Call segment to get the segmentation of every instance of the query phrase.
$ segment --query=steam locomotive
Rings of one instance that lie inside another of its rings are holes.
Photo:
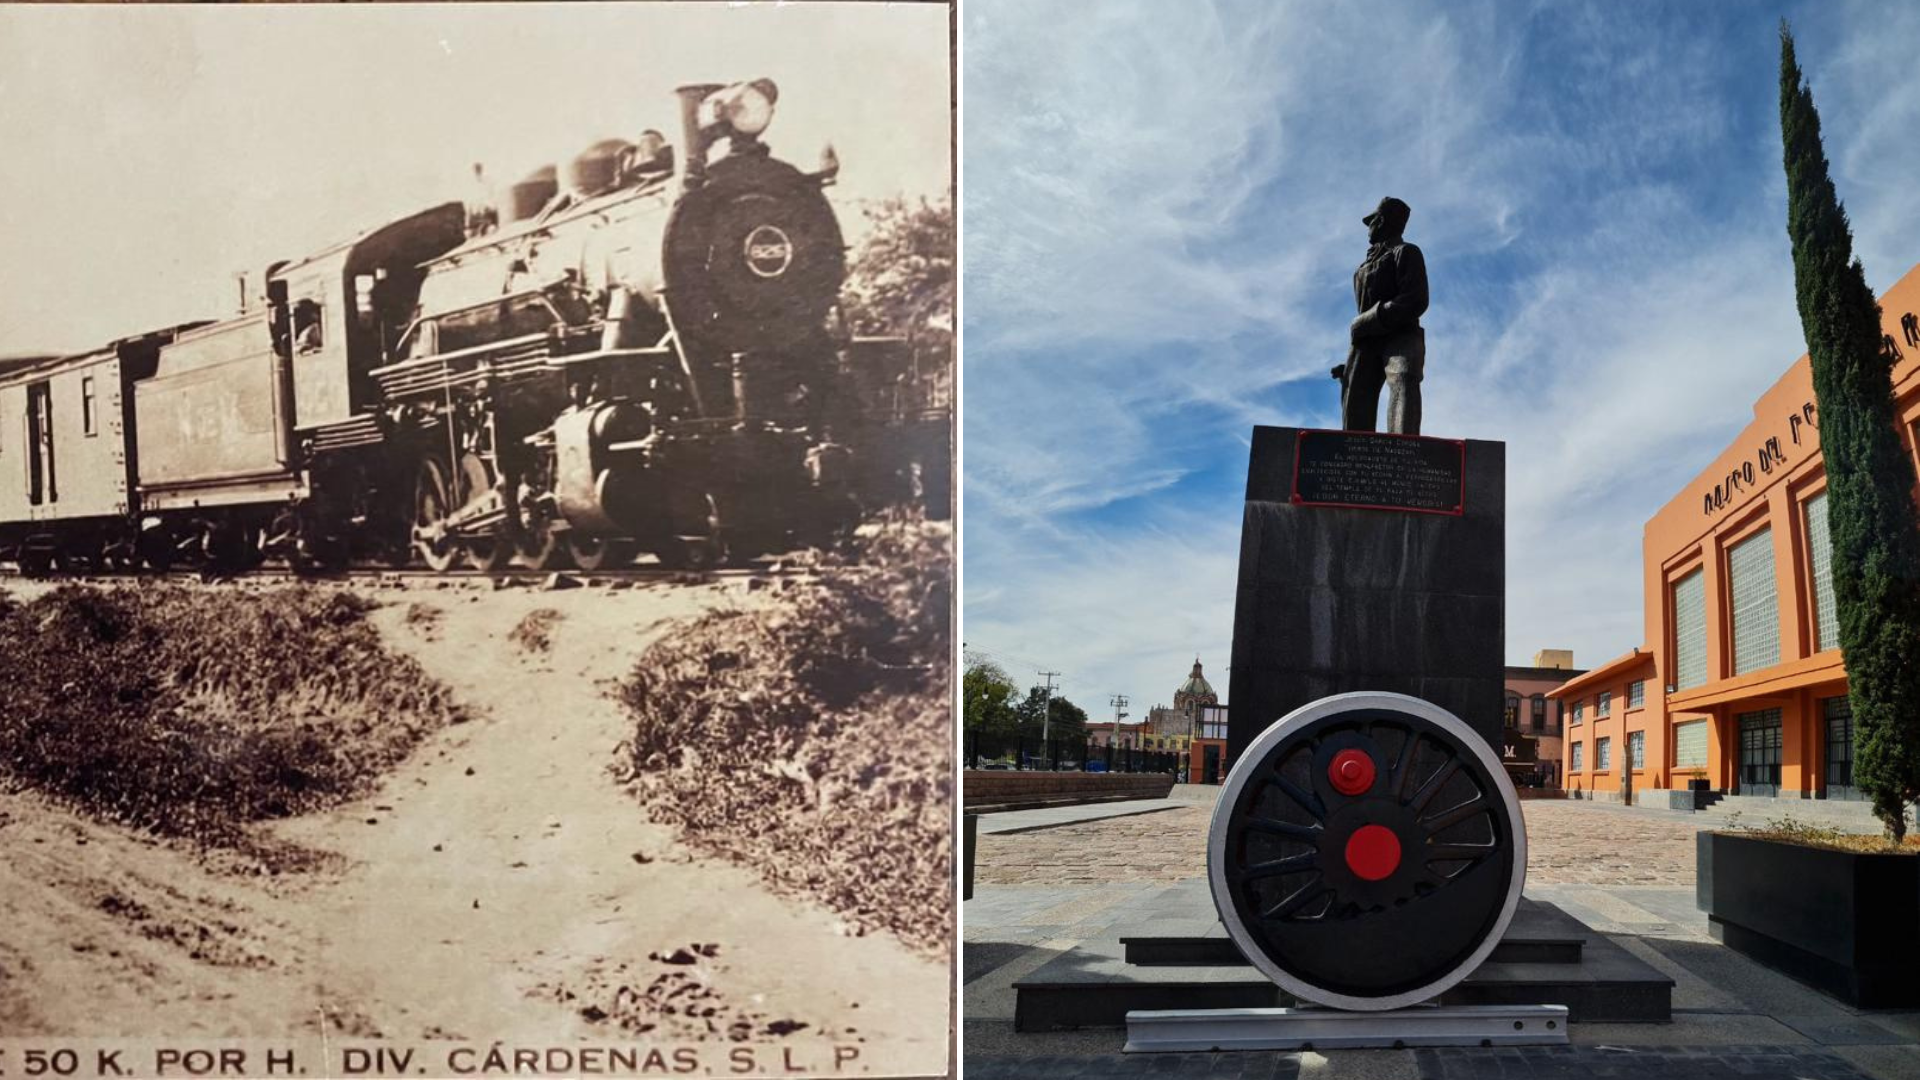
[[[137,334],[80,355],[34,359],[0,375],[0,552],[27,570],[168,567],[187,562],[238,568],[275,555],[301,566],[335,567],[363,557],[446,569],[620,565],[647,551],[669,567],[702,567],[831,539],[877,505],[915,499],[939,515],[951,504],[951,409],[919,374],[908,341],[853,335],[837,303],[846,272],[842,231],[823,190],[839,171],[830,150],[811,173],[774,157],[762,137],[773,117],[778,87],[766,80],[676,90],[678,144],[655,132],[597,143],[569,162],[532,173],[493,203],[436,205],[314,254],[269,265],[259,300],[233,317]]]

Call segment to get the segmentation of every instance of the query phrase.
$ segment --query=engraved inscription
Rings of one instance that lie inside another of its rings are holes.
[[[1301,431],[1298,444],[1292,501],[1299,504],[1336,505],[1450,514],[1463,513],[1464,442],[1341,431]]]

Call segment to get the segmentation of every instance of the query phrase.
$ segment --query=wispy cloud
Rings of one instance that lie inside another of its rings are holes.
[[[1390,192],[1414,205],[1409,236],[1427,251],[1435,300],[1429,319],[1428,429],[1508,443],[1508,659],[1554,645],[1595,663],[1641,642],[1639,542],[1643,523],[1751,417],[1751,402],[1803,350],[1792,301],[1777,134],[1777,12],[1733,6],[1632,3],[1106,4],[1063,25],[1057,8],[983,0],[967,6],[967,639],[1077,674],[1094,700],[1111,691],[1165,700],[1197,649],[1225,680],[1248,428],[1256,423],[1330,425],[1351,300],[1347,281],[1365,246],[1359,217]],[[1791,12],[1827,118],[1828,146],[1875,281],[1890,282],[1917,257],[1911,187],[1920,96],[1882,8],[1807,4]]]

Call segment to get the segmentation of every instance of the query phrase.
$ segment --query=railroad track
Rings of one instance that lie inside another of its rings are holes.
[[[674,569],[645,565],[592,571],[539,569],[518,567],[488,570],[466,568],[439,572],[420,567],[356,566],[329,572],[300,572],[281,564],[264,564],[236,574],[205,575],[199,569],[177,569],[162,573],[148,570],[122,572],[96,571],[26,575],[15,565],[0,565],[0,578],[74,584],[116,584],[143,580],[187,584],[232,582],[402,584],[434,582],[451,587],[475,588],[542,587],[600,587],[643,584],[698,584],[760,578],[805,578],[834,573],[832,568],[797,566],[778,560],[760,560],[747,565],[698,570]]]

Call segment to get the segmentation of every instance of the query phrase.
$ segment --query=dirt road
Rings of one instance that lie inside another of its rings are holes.
[[[371,795],[326,813],[272,824],[262,838],[317,853],[314,867],[276,876],[245,874],[244,860],[212,859],[77,818],[29,794],[0,795],[0,981],[0,1035],[153,1036],[327,1035],[555,1042],[727,1043],[734,1036],[807,1048],[853,1046],[872,1073],[938,1073],[946,1070],[950,977],[947,963],[915,954],[890,936],[853,937],[830,910],[771,896],[752,871],[694,857],[652,823],[610,769],[627,723],[605,689],[666,628],[718,605],[748,602],[743,584],[501,592],[415,583],[370,591],[385,604],[373,617],[388,644],[412,655],[468,705],[476,719],[432,736]],[[510,631],[536,609],[549,609],[546,649]]]

